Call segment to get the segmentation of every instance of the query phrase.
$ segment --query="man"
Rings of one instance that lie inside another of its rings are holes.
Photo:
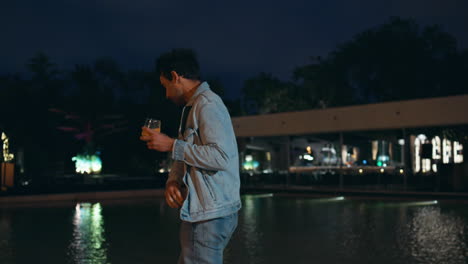
[[[168,205],[173,208],[180,208],[180,217],[182,221],[180,231],[181,252],[178,263],[188,264],[195,263],[223,263],[223,251],[237,225],[238,211],[241,207],[239,191],[240,186],[238,152],[236,140],[229,113],[219,96],[211,91],[208,84],[200,80],[199,65],[193,51],[185,49],[176,49],[161,55],[156,62],[156,70],[160,77],[160,81],[166,92],[166,97],[179,105],[184,105],[179,131],[178,139],[171,138],[164,134],[153,131],[145,127],[141,128],[150,135],[141,136],[141,140],[145,141],[149,149],[165,152],[172,152],[173,165],[166,183],[165,199]]]

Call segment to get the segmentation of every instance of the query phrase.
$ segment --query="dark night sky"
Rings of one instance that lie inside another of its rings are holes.
[[[288,79],[294,68],[306,64],[310,55],[325,55],[339,44],[348,41],[357,33],[384,23],[392,16],[415,19],[420,25],[439,24],[458,39],[460,48],[468,47],[468,0],[387,0],[383,1],[369,0],[331,0],[327,1],[305,0],[274,1],[268,0],[202,1],[116,0],[13,0],[0,3],[0,73],[12,73],[25,70],[24,64],[38,51],[43,51],[62,68],[69,69],[76,63],[92,63],[97,57],[110,56],[117,60],[123,69],[153,69],[153,61],[160,53],[175,47],[187,47],[196,49],[200,59],[204,77],[220,77],[227,90],[227,97],[237,97],[243,81],[261,71],[268,72],[283,79]]]

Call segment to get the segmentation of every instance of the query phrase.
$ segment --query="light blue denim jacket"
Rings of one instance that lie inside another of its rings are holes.
[[[188,193],[180,211],[180,217],[183,221],[196,222],[226,216],[238,211],[241,207],[240,194],[239,195],[240,185],[238,151],[237,144],[230,116],[227,109],[219,96],[212,92],[207,83],[203,82],[198,88],[185,107],[183,111],[189,110],[185,127],[185,131],[181,131],[182,119],[179,129],[179,136],[174,143],[172,155],[174,163],[169,174],[168,182],[174,180],[187,186]]]

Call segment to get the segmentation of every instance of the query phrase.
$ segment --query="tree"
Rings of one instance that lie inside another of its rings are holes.
[[[314,58],[311,64],[296,68],[294,74],[295,80],[300,82],[304,96],[310,100],[317,102],[322,102],[326,106],[332,106],[408,99],[459,94],[468,88],[468,81],[460,69],[466,69],[467,61],[465,54],[458,52],[455,39],[438,26],[429,26],[422,29],[413,21],[397,18],[391,18],[389,22],[376,28],[365,31],[357,35],[350,41],[339,46],[325,58]]]
[[[290,82],[284,82],[267,73],[260,73],[260,74],[250,79],[246,80],[243,89],[244,96],[247,103],[253,102],[255,110],[254,111],[261,114],[270,113],[274,113],[288,111],[301,110],[307,108],[308,104],[300,96],[298,92],[297,86]]]
[[[61,91],[63,90],[64,84],[63,80],[60,77],[60,72],[56,64],[50,61],[49,57],[44,52],[38,52],[35,56],[30,59],[26,65],[27,68],[32,75],[28,83],[29,89],[28,93],[32,96],[37,103],[45,105],[45,108],[59,104],[60,102]]]

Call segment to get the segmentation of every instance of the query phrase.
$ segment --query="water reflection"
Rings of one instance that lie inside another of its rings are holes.
[[[406,233],[410,238],[406,241],[410,242],[408,246],[411,256],[421,263],[465,263],[468,251],[464,232],[465,226],[463,219],[452,214],[446,214],[442,213],[440,207],[428,207],[420,208],[416,211],[407,228]]]
[[[83,264],[105,264],[109,263],[107,260],[107,245],[104,232],[104,223],[102,215],[102,206],[98,203],[93,204],[87,203],[78,203],[75,208],[75,212],[73,222],[73,239],[70,244],[69,249],[71,258],[74,262],[72,263]]]
[[[8,212],[4,212],[0,211],[0,263],[5,264],[13,263],[13,250],[11,244],[11,216]]]
[[[260,230],[258,209],[256,205],[259,199],[264,198],[270,198],[274,196],[271,193],[266,195],[245,195],[243,202],[243,211],[241,215],[243,224],[240,226],[240,230],[246,251],[247,259],[249,259],[249,263],[261,263],[262,255],[261,249],[263,248],[263,238],[264,234]]]

